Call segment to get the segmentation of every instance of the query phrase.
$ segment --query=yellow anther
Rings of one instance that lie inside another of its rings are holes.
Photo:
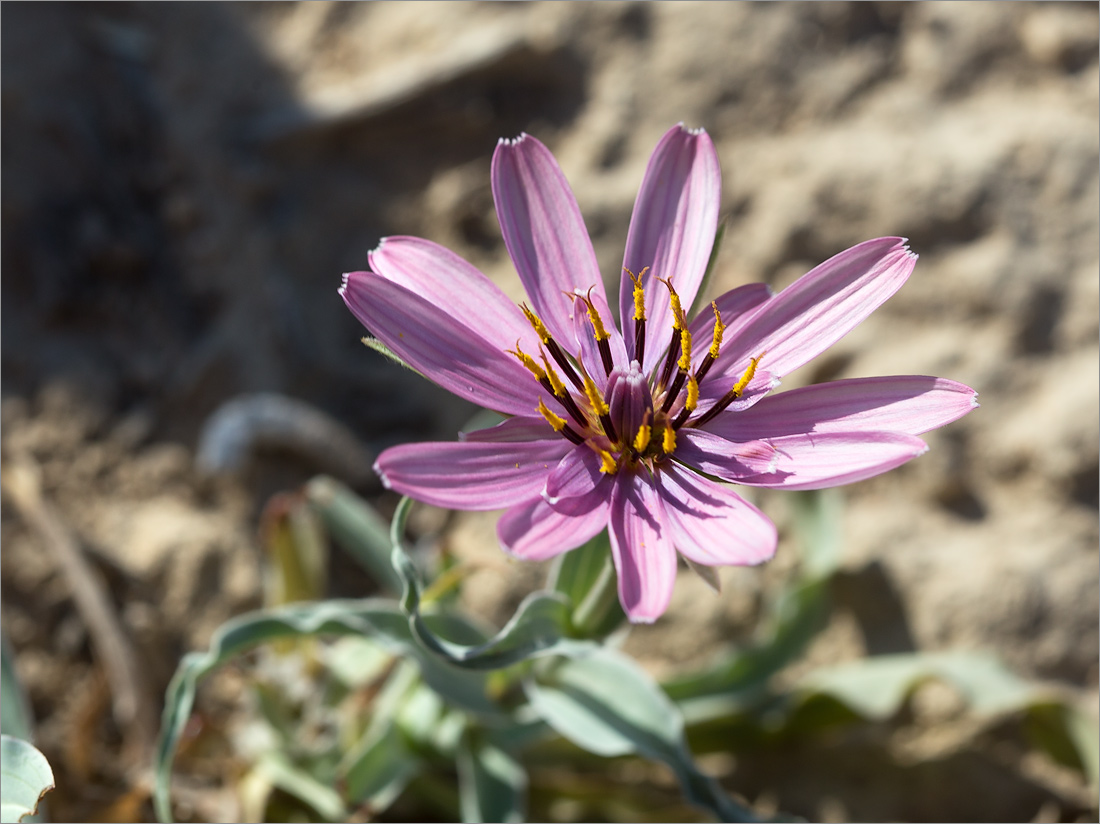
[[[673,326],[674,330],[680,330],[686,327],[683,311],[679,297],[675,289],[672,285],[670,279],[664,278],[657,278],[669,288],[670,296],[671,311],[673,315]]]
[[[545,369],[546,376],[556,397],[560,398],[564,397],[566,391],[564,385],[544,353],[540,353]]]
[[[687,384],[687,392],[684,407],[688,412],[692,412],[697,408],[699,397],[699,388],[697,380],[694,376],[689,376]]]
[[[634,285],[633,293],[634,305],[635,309],[634,314],[634,321],[644,321],[646,318],[644,297],[645,299],[644,290],[641,280],[642,276],[648,271],[649,267],[643,268],[640,273],[636,275],[628,269],[624,269],[630,277]]]
[[[750,359],[750,363],[744,374],[731,391],[734,398],[740,398],[744,390],[753,377],[755,373],[758,363],[765,353],[761,353],[761,355]]]
[[[527,369],[533,373],[537,380],[541,381],[547,378],[546,373],[531,356],[522,351],[518,341],[517,341],[515,350],[507,350],[509,354],[514,354]]]
[[[640,454],[645,452],[650,443],[651,435],[651,427],[647,424],[642,424],[639,428],[634,439],[633,446],[635,451]]]
[[[585,392],[594,412],[598,416],[606,415],[609,411],[609,407],[593,380],[586,374],[584,378]]]
[[[560,432],[566,425],[566,421],[562,418],[558,416],[546,406],[540,397],[538,404],[538,411],[556,432]]]
[[[663,437],[662,449],[665,454],[670,454],[674,453],[676,446],[676,434],[671,421],[666,420]]]
[[[713,338],[709,353],[712,359],[718,359],[720,348],[722,342],[725,325],[722,321],[721,316],[716,303],[712,302],[712,307],[715,317],[715,322],[713,332]]]
[[[592,325],[595,339],[598,341],[609,339],[609,335],[604,326],[601,318],[596,308],[590,299],[590,294],[591,290],[589,290],[589,296],[583,299],[586,305],[589,318]]]
[[[544,344],[549,342],[551,337],[543,322],[538,317],[526,304],[521,304],[520,307],[524,313],[527,319],[534,329],[542,342]]]
[[[602,461],[601,473],[612,475],[617,472],[618,466],[616,460],[612,454],[606,450],[600,449],[598,451]]]
[[[678,362],[678,367],[685,372],[689,371],[691,367],[692,351],[692,336],[686,325],[680,329],[681,345],[681,356]]]

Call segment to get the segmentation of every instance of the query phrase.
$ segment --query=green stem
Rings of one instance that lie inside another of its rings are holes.
[[[575,629],[584,637],[595,634],[607,618],[611,610],[618,602],[617,577],[611,554],[608,553],[597,578],[573,613],[572,619]]]

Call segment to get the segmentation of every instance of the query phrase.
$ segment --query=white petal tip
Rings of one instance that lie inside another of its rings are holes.
[[[628,614],[628,619],[631,624],[653,624],[659,616],[637,615]]]

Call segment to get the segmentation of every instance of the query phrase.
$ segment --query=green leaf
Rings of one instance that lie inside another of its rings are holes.
[[[5,734],[0,737],[0,813],[0,822],[19,822],[26,816],[34,814],[42,797],[54,787],[54,777],[46,757],[29,742]]]
[[[388,524],[377,512],[345,485],[328,476],[319,476],[310,481],[305,488],[307,498],[315,508],[332,537],[361,565],[383,590],[393,593],[401,592],[402,580],[395,572],[390,559],[391,547]]]
[[[357,805],[367,804],[373,812],[380,812],[388,808],[401,793],[409,782],[421,769],[421,762],[409,748],[396,726],[391,721],[376,728],[357,750],[349,755],[342,772],[349,801]]]
[[[826,694],[841,702],[864,718],[880,720],[893,716],[916,687],[928,679],[939,679],[957,688],[976,713],[991,715],[1024,708],[1046,692],[1042,688],[1024,681],[1007,670],[992,655],[977,653],[929,653],[885,655],[816,670],[805,677],[795,686],[795,692],[804,696]]]
[[[687,747],[683,734],[683,719],[675,705],[654,681],[632,660],[611,649],[602,648],[589,656],[551,662],[538,677],[525,680],[525,687],[533,709],[557,732],[583,749],[607,757],[636,753],[666,763],[677,776],[689,801],[711,811],[723,821],[757,821],[755,814],[729,797],[716,782],[699,771]]]
[[[407,618],[394,602],[373,599],[291,604],[278,609],[254,612],[231,620],[216,630],[208,651],[184,656],[168,688],[155,762],[155,803],[158,817],[165,822],[171,821],[170,784],[172,764],[178,742],[192,710],[198,684],[204,676],[228,659],[254,646],[277,639],[327,635],[340,636],[346,635],[374,637],[397,655],[408,655],[414,658],[426,683],[450,701],[467,710],[490,717],[500,713],[486,696],[485,676],[452,668],[424,651],[411,634]]]
[[[28,741],[32,741],[32,718],[29,705],[16,674],[14,664],[14,656],[8,643],[6,636],[0,636],[0,709],[0,727],[13,737]]]
[[[292,762],[283,751],[273,750],[260,755],[256,767],[273,785],[310,806],[326,821],[342,821],[347,819],[348,811],[339,794],[332,788],[323,784],[303,769]]]
[[[525,820],[526,797],[528,780],[526,773],[520,764],[503,750],[487,742],[465,737],[459,747],[457,761],[461,809],[464,822],[521,822]]]
[[[578,655],[593,650],[597,646],[594,642],[570,637],[570,602],[559,593],[537,591],[527,596],[507,624],[489,642],[473,645],[458,644],[439,635],[431,627],[431,616],[420,613],[421,586],[418,572],[403,547],[403,532],[412,500],[404,498],[398,507],[391,526],[392,564],[404,581],[404,590],[401,604],[409,618],[413,633],[424,647],[448,663],[462,668],[480,670],[496,670],[536,657],[554,654]]]

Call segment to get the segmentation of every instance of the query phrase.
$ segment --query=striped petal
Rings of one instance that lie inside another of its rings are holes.
[[[829,432],[786,436],[768,439],[778,454],[774,473],[738,478],[737,484],[793,490],[828,488],[866,479],[895,468],[927,451],[928,445],[916,436],[895,432]]]
[[[511,507],[539,496],[549,474],[571,445],[562,438],[521,443],[429,442],[402,445],[385,450],[379,457],[374,468],[387,488],[436,506],[465,510],[489,510]]]
[[[577,501],[576,506],[568,508],[553,508],[542,498],[534,499],[511,509],[502,516],[497,527],[498,537],[503,549],[513,556],[530,561],[541,561],[578,547],[595,536],[607,526],[609,503],[606,496],[596,496],[592,501]]]
[[[600,471],[602,463],[593,450],[584,445],[579,445],[570,449],[547,476],[543,496],[553,508],[568,512],[573,511],[574,501],[588,499],[594,495],[601,496],[605,499],[610,497],[610,489],[611,477]]]
[[[627,240],[623,266],[636,274],[649,267],[644,279],[648,329],[662,335],[671,327],[672,319],[668,290],[657,278],[671,279],[686,310],[690,308],[703,278],[716,234],[721,192],[721,173],[717,154],[710,138],[703,130],[688,130],[681,124],[669,130],[660,140],[651,157],[635,203]],[[620,307],[629,354],[633,357],[633,326],[625,320],[633,317],[633,283],[624,271],[621,278]],[[649,372],[662,353],[647,345],[643,370]]]
[[[713,369],[728,374],[739,374],[747,367],[749,358],[766,353],[760,365],[780,378],[815,357],[845,335],[898,290],[912,272],[916,259],[900,238],[887,237],[864,242],[837,255],[816,267],[765,304],[746,324],[729,337]]]
[[[525,134],[514,140],[499,142],[492,161],[491,180],[497,214],[506,246],[535,310],[553,336],[562,341],[573,340],[572,294],[577,290],[587,293],[590,288],[606,302],[606,296],[593,247],[571,188],[551,152],[537,139]]]
[[[678,551],[693,562],[706,566],[757,564],[773,557],[777,544],[777,532],[773,523],[754,506],[729,489],[671,464],[657,475],[667,521],[673,541]]]
[[[725,339],[731,339],[760,306],[775,295],[765,283],[752,283],[737,287],[716,298],[713,302],[717,307],[726,328]],[[709,304],[700,308],[696,316],[689,324],[689,330],[693,336],[695,353],[692,361],[696,367],[706,354],[713,338],[714,320],[713,311]]]
[[[682,428],[677,433],[675,459],[690,467],[728,480],[740,482],[741,477],[768,474],[776,469],[778,457],[775,449],[769,442],[761,440],[751,440],[743,442],[734,442],[705,431],[689,428]]]
[[[491,344],[502,350],[513,349],[518,339],[526,352],[538,352],[539,339],[519,308],[488,278],[471,264],[453,252],[433,242],[415,237],[396,236],[384,238],[377,248],[368,254],[369,264],[375,273],[423,297],[437,307],[476,331]]]
[[[613,558],[618,574],[618,586],[620,601],[630,621],[637,623],[651,623],[664,613],[670,601],[676,577],[676,555],[658,492],[649,477],[640,473],[624,473],[615,477],[610,504],[609,533]]]
[[[891,431],[917,435],[948,424],[964,416],[978,406],[974,390],[960,383],[942,378],[919,376],[891,376],[842,380],[808,386],[766,397],[750,409],[735,413],[722,413],[704,426],[706,430],[725,438],[745,440],[807,433],[877,431]]]
[[[534,408],[541,388],[535,379],[517,360],[489,342],[479,334],[424,298],[374,273],[357,272],[346,275],[340,294],[355,316],[376,336],[408,364],[445,389],[478,405],[508,414],[529,415]]]

